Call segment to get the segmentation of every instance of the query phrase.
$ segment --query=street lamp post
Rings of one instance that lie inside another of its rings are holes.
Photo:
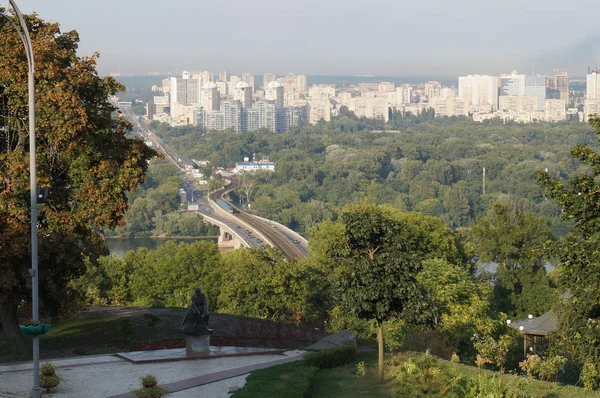
[[[9,0],[10,5],[18,18],[20,26],[20,30],[13,21],[7,18],[17,31],[23,42],[28,62],[28,84],[29,130],[30,168],[30,178],[31,244],[31,268],[29,271],[32,277],[32,320],[35,322],[39,321],[38,272],[37,199],[36,172],[35,118],[34,65],[34,57],[32,45],[27,25],[21,13],[14,0]],[[39,384],[39,335],[34,335],[33,340],[33,397],[37,398],[41,397],[41,392]]]

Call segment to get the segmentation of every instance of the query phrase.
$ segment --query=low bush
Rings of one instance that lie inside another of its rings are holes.
[[[347,364],[352,362],[356,356],[356,347],[352,345],[348,344],[341,346],[308,353],[304,358],[304,362],[306,366],[314,366],[319,369],[328,369]]]

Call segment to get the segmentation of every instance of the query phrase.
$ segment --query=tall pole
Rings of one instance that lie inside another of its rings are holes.
[[[32,277],[32,320],[35,322],[39,321],[39,295],[38,288],[39,284],[38,273],[38,269],[37,200],[36,173],[36,154],[35,131],[35,100],[34,77],[35,68],[32,44],[27,25],[21,13],[14,0],[8,0],[19,20],[21,28],[19,33],[24,43],[28,64],[28,85],[29,129],[30,169],[31,241],[31,268],[29,271]],[[33,338],[33,387],[32,394],[33,398],[41,398],[41,393],[39,382],[39,336],[35,335]]]

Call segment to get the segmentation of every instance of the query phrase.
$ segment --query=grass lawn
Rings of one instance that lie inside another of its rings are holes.
[[[354,363],[331,369],[322,370],[317,373],[314,382],[312,398],[372,397],[374,398],[381,397],[391,397],[393,384],[392,377],[392,373],[386,371],[385,380],[382,384],[377,379],[377,353],[359,353],[355,359]],[[364,360],[366,367],[366,373],[364,377],[358,378],[356,374],[356,364]]]

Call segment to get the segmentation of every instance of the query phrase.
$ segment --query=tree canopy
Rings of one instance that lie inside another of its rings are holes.
[[[563,211],[563,217],[574,221],[574,226],[556,252],[559,261],[558,276],[560,289],[563,294],[557,308],[559,316],[559,334],[567,351],[581,364],[589,362],[593,368],[600,360],[600,287],[600,185],[597,180],[600,175],[600,154],[588,146],[578,145],[571,149],[572,157],[582,162],[586,167],[567,181],[555,178],[546,172],[538,172],[537,177],[544,193],[558,203]],[[595,116],[589,119],[595,130],[597,137],[600,141],[600,118]]]
[[[79,57],[76,52],[79,40],[77,31],[61,32],[58,23],[47,23],[34,14],[25,17],[32,38],[36,67],[35,83],[36,99],[36,137],[38,186],[51,189],[50,200],[39,209],[39,240],[40,294],[43,312],[64,310],[69,302],[69,280],[83,271],[84,257],[94,258],[107,251],[98,234],[104,227],[113,228],[121,223],[128,206],[126,192],[134,190],[143,181],[148,162],[156,153],[139,140],[125,137],[130,125],[121,117],[111,115],[117,110],[109,101],[109,97],[125,88],[111,77],[100,78],[95,69],[97,54],[87,57]],[[20,304],[29,300],[29,274],[26,269],[30,268],[28,146],[29,134],[26,123],[28,114],[27,79],[27,63],[20,37],[6,21],[0,19],[0,105],[0,125],[8,127],[0,130],[0,318],[15,350],[22,351],[23,346],[15,312]]]

